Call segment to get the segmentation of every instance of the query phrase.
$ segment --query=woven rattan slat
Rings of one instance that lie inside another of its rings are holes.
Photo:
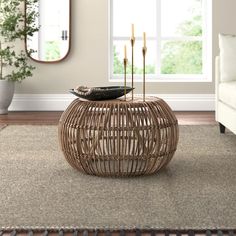
[[[167,165],[172,158],[176,150],[178,141],[178,122],[174,114],[166,102],[159,98],[154,97],[150,97],[143,101],[138,97],[133,100],[129,99],[125,100],[97,101],[82,101],[78,99],[74,100],[61,117],[59,124],[59,136],[61,148],[69,164],[80,171],[93,175],[102,176],[117,176],[121,177],[151,174],[155,173],[162,168]]]

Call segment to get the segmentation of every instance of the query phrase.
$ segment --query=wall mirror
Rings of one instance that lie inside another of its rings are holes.
[[[30,0],[30,7],[27,1],[26,4],[26,17],[30,16],[32,9],[38,13],[35,23],[38,26],[39,30],[32,35],[26,38],[26,50],[29,56],[35,61],[48,63],[53,62],[57,62],[62,60],[66,58],[69,53],[70,49],[71,29],[70,25],[71,9],[71,0],[40,0],[34,1]]]

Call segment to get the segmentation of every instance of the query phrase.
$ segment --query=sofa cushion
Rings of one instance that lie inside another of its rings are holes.
[[[234,82],[226,82],[220,83],[219,88],[219,99],[224,103],[230,106],[235,109],[236,109],[236,81],[232,81]]]
[[[220,80],[223,82],[230,81],[236,81],[236,35],[226,35],[220,34],[219,36],[220,56],[220,66],[221,76]]]

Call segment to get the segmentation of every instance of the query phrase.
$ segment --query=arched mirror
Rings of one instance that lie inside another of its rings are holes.
[[[71,26],[70,28],[71,0],[26,0],[26,20],[34,10],[37,14],[35,22],[34,22],[38,28],[38,31],[33,34],[34,35],[26,37],[26,49],[29,56],[35,61],[48,63],[53,62],[57,62],[63,60],[68,54],[70,50]]]

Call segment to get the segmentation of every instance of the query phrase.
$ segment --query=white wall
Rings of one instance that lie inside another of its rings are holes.
[[[71,52],[67,59],[62,62],[54,64],[45,64],[33,63],[37,68],[34,73],[34,76],[17,85],[16,93],[21,94],[63,94],[67,93],[68,89],[73,88],[78,85],[99,86],[114,85],[108,82],[108,40],[109,36],[108,33],[109,19],[108,15],[109,7],[109,0],[101,0],[97,1],[91,0],[72,0],[72,43]],[[218,32],[236,34],[236,16],[235,12],[236,6],[236,0],[213,0],[213,59],[218,53]],[[147,93],[154,94],[214,94],[214,82],[204,83],[153,83],[147,84]],[[136,84],[136,93],[142,93],[141,88],[142,84]],[[214,75],[214,65],[213,67],[213,77]]]
[[[49,64],[31,63],[38,68],[34,72],[34,77],[26,80],[21,84],[17,86],[17,93],[39,93],[44,94],[63,93],[67,93],[69,88],[73,88],[77,85],[87,85],[91,86],[108,84],[108,30],[108,0],[102,0],[96,1],[92,0],[71,0],[72,4],[72,40],[71,51],[68,57],[62,62],[54,64]]]

